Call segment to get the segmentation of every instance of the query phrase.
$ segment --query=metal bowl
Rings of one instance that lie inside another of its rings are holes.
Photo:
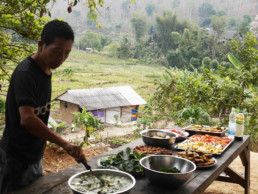
[[[165,131],[156,129],[151,129],[149,130],[145,130],[141,131],[142,138],[144,143],[150,146],[161,147],[169,147],[174,144],[176,139],[178,135],[175,133],[169,131]],[[156,138],[152,136],[169,136],[166,138]]]
[[[166,155],[154,155],[152,156],[148,156],[141,159],[140,162],[141,165],[144,169],[145,176],[153,183],[159,185],[166,187],[177,187],[181,185],[189,179],[191,175],[196,169],[196,165],[192,162],[189,160],[182,158],[174,156]],[[169,173],[158,171],[163,167],[167,168],[171,168],[175,167],[181,171],[181,173]]]
[[[135,186],[136,182],[135,178],[131,175],[125,172],[117,170],[109,169],[93,169],[92,171],[93,175],[103,175],[101,174],[110,175],[114,175],[129,178],[131,181],[131,185],[125,189],[115,193],[119,194],[124,194],[129,193],[131,189]],[[80,191],[73,188],[73,185],[72,187],[71,182],[73,179],[86,174],[91,174],[91,172],[89,171],[85,171],[78,173],[74,175],[68,180],[68,184],[71,189],[72,190],[74,194],[82,194],[84,193]]]

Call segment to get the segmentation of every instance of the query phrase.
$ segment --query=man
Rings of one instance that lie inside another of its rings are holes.
[[[74,40],[74,34],[72,29],[66,22],[55,20],[46,24],[41,34],[41,40],[38,41],[38,51],[24,60],[17,66],[12,75],[7,95],[6,104],[6,126],[0,144],[0,193],[4,193],[10,191],[18,189],[30,183],[37,178],[43,175],[41,162],[44,152],[46,141],[50,141],[62,147],[78,162],[82,161],[87,162],[80,146],[72,145],[50,130],[47,125],[50,112],[51,94],[51,69],[57,69],[67,58],[72,48]]]

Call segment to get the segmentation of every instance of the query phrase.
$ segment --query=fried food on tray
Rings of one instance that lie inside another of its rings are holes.
[[[146,154],[147,156],[159,154],[164,155],[172,155],[172,151],[164,148],[158,147],[156,147],[144,145],[145,146],[136,146],[133,151],[138,153],[141,154]]]
[[[188,130],[199,131],[216,132],[221,132],[225,130],[225,127],[206,127],[199,125],[195,125],[191,126]]]
[[[186,151],[182,151],[184,152],[179,152],[177,153],[179,157],[181,157],[189,160],[193,162],[198,166],[209,166],[215,164],[215,160],[213,159],[211,154],[195,153],[196,152]]]

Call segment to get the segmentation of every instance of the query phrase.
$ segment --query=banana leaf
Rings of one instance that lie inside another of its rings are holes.
[[[229,60],[235,68],[239,70],[243,65],[232,53],[228,53],[228,58]]]

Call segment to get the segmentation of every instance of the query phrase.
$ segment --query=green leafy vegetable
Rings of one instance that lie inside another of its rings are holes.
[[[175,167],[171,168],[168,168],[164,167],[160,169],[161,172],[172,173],[181,173],[181,171]]]
[[[115,155],[111,155],[107,157],[100,159],[100,164],[105,167],[107,168],[125,171],[131,173],[138,173],[143,172],[143,168],[141,167],[139,162],[141,158],[145,157],[147,155],[143,154],[140,155],[140,154],[136,152],[131,153],[131,149],[129,147],[124,151],[122,151]]]

